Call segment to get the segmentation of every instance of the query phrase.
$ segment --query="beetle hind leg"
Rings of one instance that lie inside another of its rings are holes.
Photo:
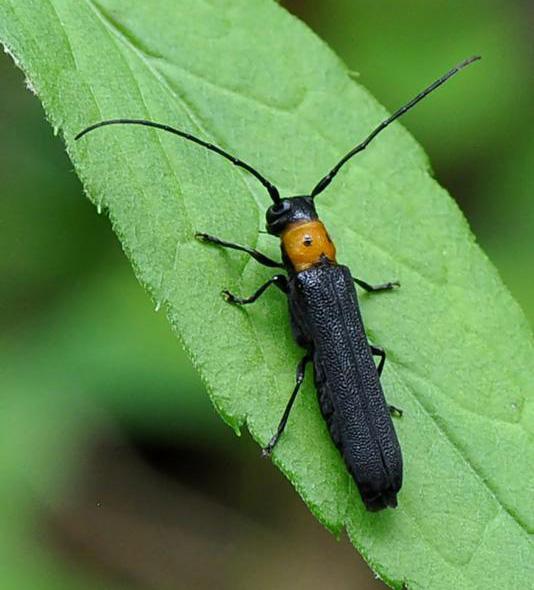
[[[271,454],[285,428],[292,408],[305,376],[305,369],[308,362],[311,361],[311,356],[308,352],[301,360],[297,366],[296,375],[296,381],[294,389],[286,406],[284,413],[275,433],[267,445],[262,451],[262,456],[266,457]]]

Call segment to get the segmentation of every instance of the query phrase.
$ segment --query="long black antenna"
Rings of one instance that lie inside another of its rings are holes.
[[[465,60],[453,68],[425,89],[376,127],[364,141],[355,147],[343,157],[329,173],[321,179],[311,192],[311,197],[314,198],[324,190],[330,183],[345,163],[358,153],[364,150],[375,137],[390,124],[412,108],[419,102],[436,89],[461,70],[482,57],[474,56]]]
[[[267,190],[274,203],[279,203],[281,199],[278,189],[250,165],[235,157],[214,144],[209,143],[190,134],[167,125],[140,119],[112,119],[102,121],[94,124],[86,128],[76,135],[75,140],[78,140],[88,133],[98,128],[110,125],[140,125],[150,127],[168,132],[179,136],[204,147],[224,157],[235,165],[245,169],[261,182],[261,183]]]

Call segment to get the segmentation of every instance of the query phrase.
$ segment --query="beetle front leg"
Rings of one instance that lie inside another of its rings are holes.
[[[394,289],[396,287],[400,287],[399,281],[394,281],[376,285],[372,285],[360,279],[353,277],[354,282],[366,291],[369,292],[377,292]]]
[[[199,241],[211,243],[221,247],[242,251],[247,253],[258,262],[263,265],[272,268],[284,268],[284,265],[280,262],[273,260],[262,253],[250,247],[227,241],[205,233],[196,233],[195,236]]]

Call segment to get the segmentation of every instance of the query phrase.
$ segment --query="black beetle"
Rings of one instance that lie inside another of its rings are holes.
[[[335,247],[326,229],[317,216],[314,200],[327,187],[343,165],[356,154],[364,150],[381,131],[460,70],[480,58],[476,55],[459,64],[429,86],[376,127],[367,138],[344,156],[329,173],[320,180],[309,195],[281,198],[278,189],[255,169],[217,146],[168,125],[137,119],[114,119],[99,122],[86,128],[76,136],[77,140],[92,130],[108,125],[127,124],[142,125],[169,132],[191,141],[217,153],[252,174],[267,190],[273,202],[266,214],[267,232],[281,238],[282,262],[275,261],[254,249],[201,233],[195,234],[198,239],[223,247],[243,251],[265,266],[284,269],[288,273],[275,275],[248,298],[242,298],[223,290],[227,302],[240,305],[254,303],[271,284],[277,286],[288,298],[292,329],[295,340],[307,352],[297,366],[295,386],[276,432],[264,450],[264,454],[270,454],[285,428],[291,409],[304,378],[306,365],[311,362],[314,368],[314,377],[322,413],[328,425],[332,439],[341,452],[367,509],[373,511],[397,506],[397,496],[402,484],[402,455],[390,414],[402,412],[387,404],[379,381],[386,357],[384,350],[368,343],[359,309],[354,282],[368,292],[380,292],[400,285],[395,281],[373,286],[358,278],[353,278],[348,268],[337,263]],[[381,357],[377,367],[374,362],[373,356]]]

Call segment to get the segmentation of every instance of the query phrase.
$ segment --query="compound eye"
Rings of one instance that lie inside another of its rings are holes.
[[[281,202],[271,205],[267,211],[266,218],[268,223],[273,223],[282,217],[290,208],[290,203],[286,200],[282,200]]]
[[[274,213],[279,215],[286,212],[290,209],[291,206],[288,200],[282,200],[282,201],[278,203],[273,206],[274,209]]]

